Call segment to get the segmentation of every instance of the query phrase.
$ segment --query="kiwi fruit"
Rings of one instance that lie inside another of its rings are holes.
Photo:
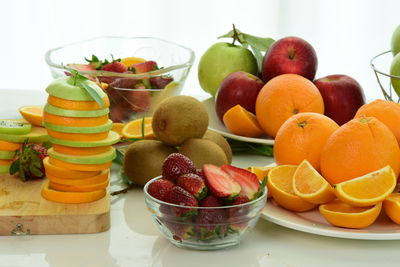
[[[201,102],[190,96],[178,95],[180,96],[175,96],[169,97],[162,101],[154,112],[152,120],[152,127],[156,138],[165,144],[172,146],[178,146],[190,138],[201,138],[207,130],[209,121],[207,110]]]
[[[231,161],[232,163],[232,150],[229,144],[225,138],[220,134],[216,132],[209,130],[208,129],[202,138],[213,142],[220,146],[226,155],[226,156],[230,165]]]
[[[125,153],[123,167],[125,173],[129,180],[138,185],[142,186],[146,184],[149,180],[162,174],[162,166],[165,159],[169,155],[173,153],[177,152],[176,148],[165,145],[161,142],[156,140],[141,140],[130,144]]]
[[[229,163],[226,155],[222,148],[215,143],[211,141],[204,139],[197,138],[193,138],[184,142],[179,149],[179,153],[184,155],[191,159],[194,163],[197,169],[202,168],[204,164],[213,164],[219,166]]]

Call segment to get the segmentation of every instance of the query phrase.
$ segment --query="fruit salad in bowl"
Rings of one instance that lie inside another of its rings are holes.
[[[107,94],[110,100],[110,118],[115,122],[123,122],[151,115],[154,109],[160,101],[169,96],[180,94],[187,76],[194,61],[194,52],[189,48],[167,41],[150,37],[99,37],[67,45],[49,50],[46,54],[45,59],[55,79],[67,75],[71,75],[71,69],[76,71],[99,84]]]

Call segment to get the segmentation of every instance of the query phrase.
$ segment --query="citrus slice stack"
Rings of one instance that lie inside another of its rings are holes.
[[[107,190],[109,179],[109,169],[116,154],[113,144],[119,141],[120,136],[112,130],[113,122],[108,118],[110,102],[107,96],[99,86],[89,80],[85,82],[95,89],[95,93],[102,99],[102,103],[97,103],[89,92],[85,88],[74,83],[74,77],[65,77],[54,81],[46,90],[49,95],[43,112],[43,124],[46,128],[54,146],[48,150],[49,157],[44,160],[44,165],[49,182],[42,188],[42,196],[49,200],[64,203],[83,203],[95,201],[103,197]]]

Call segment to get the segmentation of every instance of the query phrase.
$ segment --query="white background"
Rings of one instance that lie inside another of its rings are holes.
[[[311,43],[317,51],[319,62],[317,78],[330,74],[342,73],[354,77],[363,87],[367,98],[380,98],[381,94],[369,63],[370,58],[380,52],[390,49],[391,34],[400,21],[399,17],[400,1],[378,0],[302,0],[248,0],[244,1],[222,0],[203,0],[199,1],[181,0],[91,0],[87,1],[69,0],[21,0],[7,1],[1,0],[0,5],[0,25],[1,29],[0,58],[1,88],[43,90],[52,79],[43,58],[46,50],[68,43],[103,35],[140,36],[154,36],[176,42],[192,48],[196,54],[196,59],[183,92],[185,94],[203,94],[197,80],[197,67],[200,57],[209,46],[218,41],[216,37],[229,31],[233,22],[243,32],[277,39],[290,35],[302,37]]]

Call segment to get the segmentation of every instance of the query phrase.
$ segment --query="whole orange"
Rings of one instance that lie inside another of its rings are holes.
[[[288,119],[280,128],[275,138],[274,151],[275,162],[279,165],[287,164],[296,165],[300,164],[306,158],[316,170],[320,170],[320,159],[321,153],[328,139],[339,127],[336,122],[328,117],[318,113],[306,112],[297,114]]]
[[[400,145],[400,105],[394,102],[378,99],[370,103],[364,105],[359,108],[354,118],[359,118],[363,116],[371,117],[375,117],[387,126],[392,131]]]
[[[259,94],[256,101],[256,116],[259,123],[265,132],[272,137],[275,137],[279,129],[286,120],[292,116],[302,112],[314,112],[322,114],[324,113],[324,105],[322,97],[316,86],[309,80],[297,74],[283,74],[273,78],[264,85]]]
[[[388,127],[374,117],[363,117],[354,119],[343,125],[330,136],[322,152],[320,164],[322,174],[327,181],[334,184],[349,180],[377,170],[389,165],[393,168],[397,177],[400,169],[400,150],[396,138]]]

